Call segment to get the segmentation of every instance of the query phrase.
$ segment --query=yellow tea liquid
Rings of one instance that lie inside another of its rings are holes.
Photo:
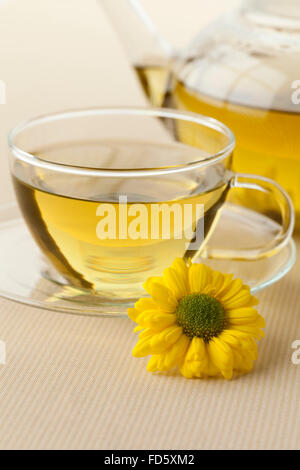
[[[236,147],[233,160],[233,170],[237,171],[264,175],[279,182],[289,193],[294,203],[299,225],[300,209],[300,113],[296,113],[262,109],[234,104],[228,102],[215,100],[212,98],[187,91],[182,84],[177,83],[174,99],[178,108],[211,116],[223,122],[233,131],[236,137]]]
[[[171,76],[168,70],[162,67],[156,66],[148,67],[136,67],[136,71],[144,92],[149,99],[152,105],[157,107],[161,107],[165,104],[166,96],[166,91],[168,88],[169,81]]]
[[[169,90],[165,88],[166,98],[175,108],[211,116],[227,125],[234,132],[236,139],[236,147],[234,152],[233,165],[234,171],[258,174],[274,179],[284,187],[292,198],[296,212],[296,227],[300,229],[300,112],[284,111],[241,105],[224,100],[214,99],[213,97],[190,90],[182,82],[174,82],[171,95]],[[149,99],[163,102],[162,98],[163,92],[162,86],[165,82],[162,78],[167,76],[166,70],[162,68],[160,77],[157,67],[154,75],[148,66],[143,71],[144,80],[148,77],[147,85],[143,85],[144,89],[148,94]],[[251,197],[251,206],[261,208],[265,213],[270,202],[264,200],[263,196],[247,191],[246,200],[241,191],[232,193],[233,200],[238,197],[244,204]],[[137,68],[139,77],[142,73],[141,68]],[[275,207],[270,207],[270,212],[274,211]]]

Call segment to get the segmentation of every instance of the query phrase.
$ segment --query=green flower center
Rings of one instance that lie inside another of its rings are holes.
[[[225,311],[221,303],[217,299],[206,294],[193,293],[184,297],[179,301],[176,312],[177,324],[182,327],[185,335],[191,338],[195,336],[202,338],[205,342],[209,342],[211,338],[219,335],[223,331],[226,326],[226,316]]]

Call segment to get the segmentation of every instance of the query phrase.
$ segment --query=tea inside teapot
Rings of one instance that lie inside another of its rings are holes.
[[[169,49],[169,56],[156,30],[152,31],[144,17],[144,32],[135,55],[132,51],[133,42],[131,42],[131,60],[144,90],[152,105],[173,107],[211,116],[225,123],[235,134],[237,143],[233,161],[233,169],[240,172],[257,173],[274,179],[286,189],[292,198],[295,206],[298,228],[300,228],[300,76],[300,0],[251,0],[243,2],[240,8],[231,12],[202,31],[186,50],[180,54]],[[253,205],[269,204],[264,199],[263,195],[257,195],[252,202]],[[145,44],[144,56],[141,51],[141,44]],[[153,47],[151,53],[151,34]],[[268,206],[269,213],[273,208]]]

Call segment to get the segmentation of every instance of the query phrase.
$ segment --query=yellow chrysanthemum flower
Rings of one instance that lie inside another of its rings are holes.
[[[261,330],[265,325],[264,320],[254,307],[259,302],[250,294],[250,288],[239,279],[233,279],[233,275],[215,271],[203,264],[187,264],[178,257],[169,268],[165,269],[162,277],[150,277],[144,285],[145,290],[150,294],[152,298],[142,298],[137,301],[134,308],[128,309],[129,317],[139,325],[134,330],[140,332],[139,339],[133,351],[135,357],[151,356],[147,369],[152,372],[159,371],[167,371],[177,366],[185,378],[198,378],[221,375],[227,379],[231,379],[234,372],[239,374],[249,372],[253,367],[253,361],[257,359],[257,345],[255,339],[261,339],[265,333]]]

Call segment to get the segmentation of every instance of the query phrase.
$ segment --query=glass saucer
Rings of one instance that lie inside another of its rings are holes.
[[[98,316],[106,315],[113,316],[119,316],[126,315],[126,311],[131,302],[113,300],[109,302],[104,302],[102,296],[73,287],[52,268],[48,264],[33,240],[21,216],[19,209],[15,203],[0,205],[0,296],[28,305],[44,309],[68,313]],[[215,231],[208,243],[205,251],[212,254],[217,253],[226,242],[236,249],[250,239],[253,247],[274,237],[274,232],[278,231],[278,225],[272,220],[255,212],[227,202],[224,206]],[[293,266],[296,256],[295,242],[291,241],[279,252],[270,257],[253,261],[204,259],[205,264],[224,272],[231,272],[242,278],[245,283],[251,286],[252,293],[256,293],[281,279]]]

